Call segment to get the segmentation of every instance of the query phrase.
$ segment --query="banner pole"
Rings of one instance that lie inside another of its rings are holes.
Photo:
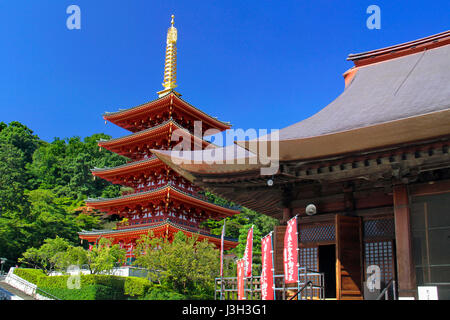
[[[224,291],[223,284],[223,276],[224,254],[223,256],[224,250],[224,241],[226,224],[226,220],[224,220],[224,222],[221,239],[221,254],[220,252],[221,257],[220,273],[221,280],[220,295],[220,300],[223,300],[223,289]]]

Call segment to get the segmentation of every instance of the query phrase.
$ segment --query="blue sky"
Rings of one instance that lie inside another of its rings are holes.
[[[282,128],[306,118],[323,108],[340,94],[344,87],[343,73],[353,65],[346,59],[348,54],[371,50],[413,40],[450,29],[450,1],[363,1],[300,1],[233,1],[191,1],[46,0],[0,0],[0,121],[8,122],[16,120],[25,124],[46,141],[52,141],[54,137],[86,136],[101,132],[117,137],[127,132],[111,123],[105,125],[102,116],[103,112],[132,107],[157,98],[156,92],[162,89],[164,56],[166,31],[170,24],[170,15],[175,13],[175,25],[178,30],[178,89],[184,99],[206,112],[224,121],[229,121],[237,128]],[[66,8],[73,3],[81,8],[81,30],[68,30],[66,26]],[[374,4],[381,8],[381,30],[370,30],[366,27],[367,7]]]

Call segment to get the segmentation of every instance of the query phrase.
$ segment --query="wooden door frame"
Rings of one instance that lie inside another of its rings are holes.
[[[363,255],[363,250],[362,227],[362,221],[361,217],[357,216],[348,216],[340,214],[336,214],[335,219],[335,226],[336,224],[335,230],[336,234],[335,238],[336,248],[336,300],[342,300],[341,279],[341,267],[342,267],[340,259],[340,250],[339,237],[340,235],[339,220],[343,218],[351,218],[358,219],[359,237],[359,253],[360,275],[360,288],[359,293],[355,291],[355,300],[363,300],[363,289],[364,281],[363,262],[364,264]]]

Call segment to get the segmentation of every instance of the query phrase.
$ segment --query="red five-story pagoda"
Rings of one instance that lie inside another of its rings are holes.
[[[208,230],[200,228],[200,223],[208,219],[222,219],[240,212],[211,203],[199,193],[199,189],[167,166],[151,153],[151,149],[170,150],[180,141],[172,141],[172,134],[176,131],[182,141],[191,141],[192,148],[201,149],[215,147],[200,137],[207,130],[223,131],[230,128],[230,125],[206,114],[180,98],[180,94],[174,91],[176,84],[176,48],[177,34],[172,15],[172,22],[167,34],[167,41],[163,91],[158,92],[158,99],[132,108],[104,114],[104,119],[132,132],[128,135],[106,141],[99,141],[98,146],[131,159],[127,164],[112,168],[92,169],[93,175],[133,189],[133,193],[114,198],[87,199],[86,203],[88,207],[113,215],[127,218],[119,222],[114,230],[102,230],[84,231],[79,233],[80,238],[94,244],[102,237],[110,239],[114,244],[118,243],[129,250],[129,257],[133,257],[132,250],[139,237],[152,231],[155,237],[166,237],[170,239],[180,230],[189,236],[195,234],[201,240],[206,239],[220,247],[220,236],[212,235]],[[238,243],[229,239],[224,242],[225,250],[235,247]],[[201,121],[201,127],[200,132],[194,132],[195,121]]]

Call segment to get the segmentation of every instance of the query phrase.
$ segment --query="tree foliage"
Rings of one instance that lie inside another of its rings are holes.
[[[96,179],[89,170],[95,167],[114,167],[125,163],[125,158],[98,147],[96,142],[101,139],[109,139],[109,136],[102,134],[94,134],[92,137],[86,137],[83,142],[79,137],[74,137],[64,140],[56,139],[51,143],[45,143],[40,147],[36,151],[33,155],[33,161],[29,167],[33,177],[31,182],[35,188],[51,189],[59,196],[68,196],[77,199],[84,199],[88,197],[97,197],[102,196],[105,189],[109,196],[113,197],[119,195],[120,187],[114,186],[102,179]]]
[[[57,236],[53,239],[45,239],[43,245],[38,248],[33,247],[26,250],[19,259],[19,262],[37,269],[41,269],[48,274],[53,271],[58,271],[65,272],[69,266],[75,265],[80,268],[86,265],[92,274],[107,273],[119,264],[123,263],[125,260],[126,251],[117,245],[112,245],[109,239],[101,238],[97,246],[93,246],[92,250],[87,250],[79,246],[72,246],[68,241]]]
[[[92,274],[97,274],[103,271],[107,271],[111,270],[119,263],[124,263],[126,259],[126,253],[125,249],[120,248],[118,244],[112,245],[110,240],[105,238],[101,238],[97,246],[94,246],[91,251],[87,251],[87,264]]]
[[[120,187],[101,179],[94,179],[90,171],[94,167],[116,166],[125,163],[125,158],[104,150],[99,150],[96,142],[100,139],[107,139],[111,137],[103,134],[95,134],[82,140],[77,137],[62,140],[57,138],[51,143],[40,140],[29,128],[18,122],[4,123],[0,121],[0,253],[11,261],[15,261],[29,248],[41,246],[47,238],[61,237],[73,244],[78,242],[78,232],[84,229],[99,228],[102,222],[99,217],[91,213],[77,211],[78,208],[84,205],[84,198],[101,196],[114,197],[120,194]]]
[[[55,270],[57,265],[61,264],[62,257],[70,245],[67,241],[61,238],[57,237],[53,239],[46,239],[43,245],[39,248],[30,248],[25,251],[19,261],[34,268],[41,269],[47,274]]]

